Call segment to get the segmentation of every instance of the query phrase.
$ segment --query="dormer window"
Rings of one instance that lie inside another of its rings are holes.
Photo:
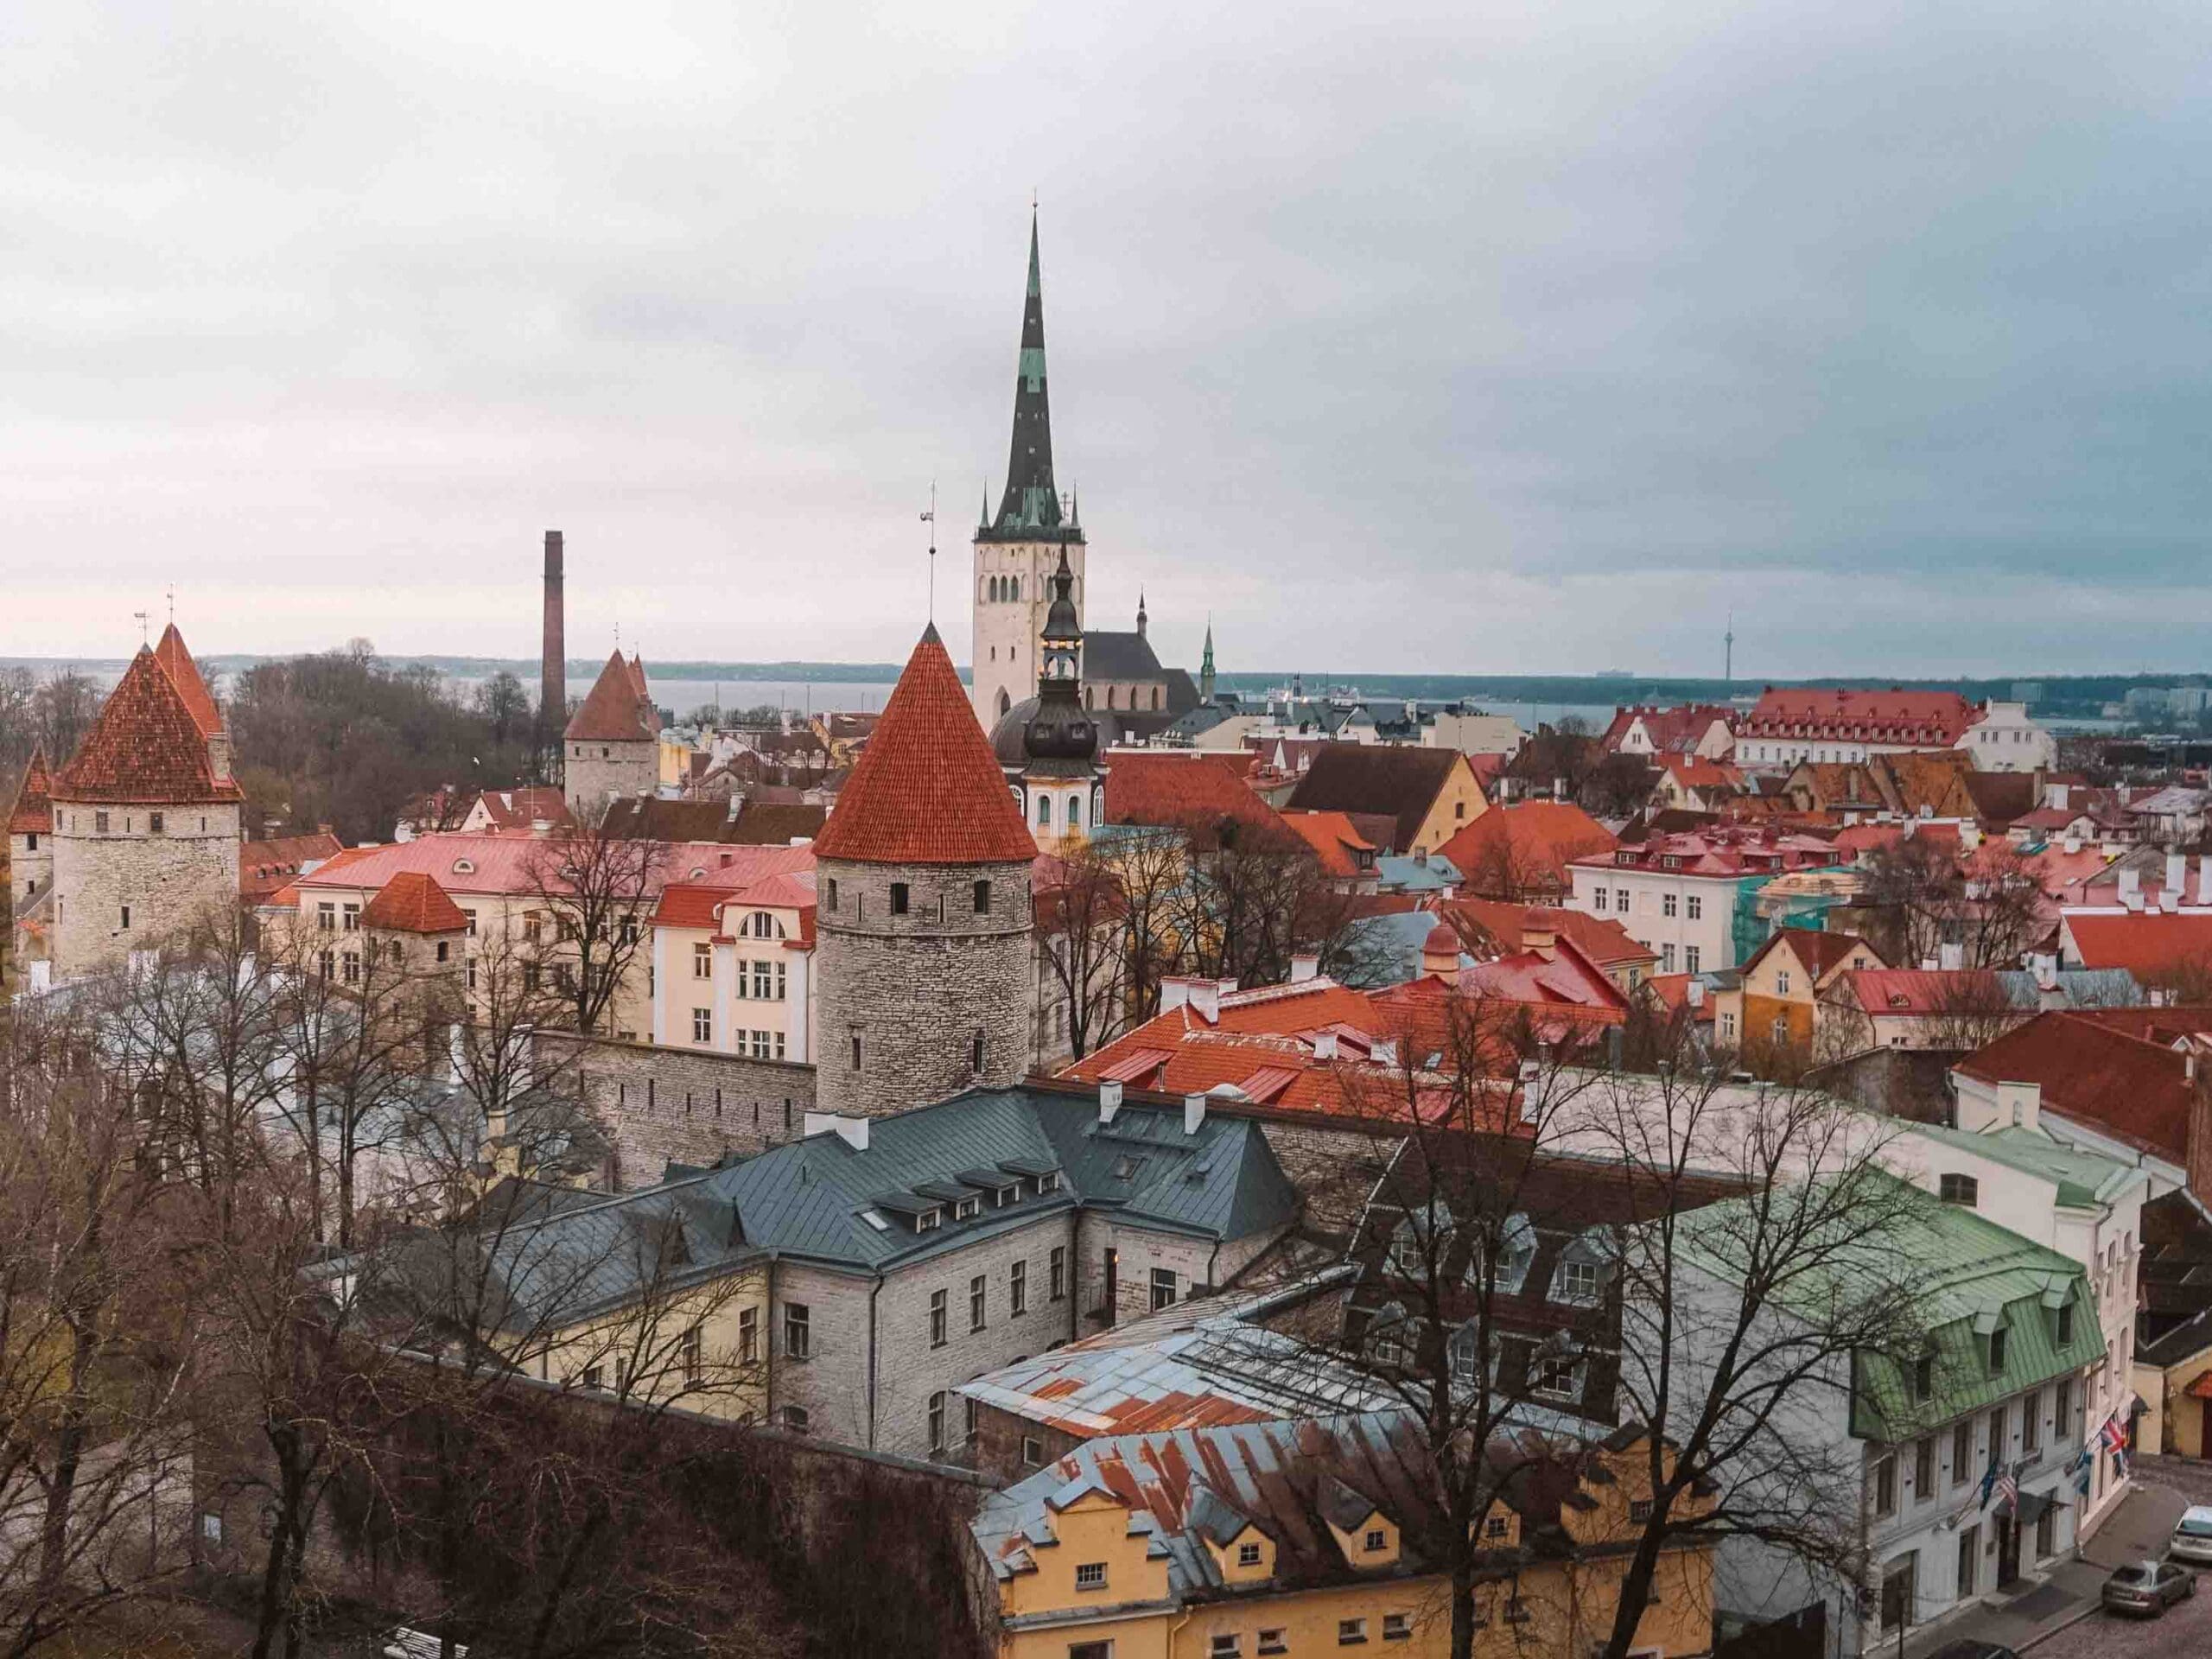
[[[2056,1338],[2057,1344],[2063,1348],[2069,1345],[2073,1342],[2075,1306],[2070,1300],[2061,1305],[2056,1311]]]
[[[1237,1551],[1237,1565],[1242,1568],[1252,1568],[1262,1565],[1262,1547],[1257,1541],[1249,1541],[1239,1544]]]
[[[938,1208],[932,1208],[918,1213],[915,1219],[915,1230],[918,1233],[937,1230],[942,1225],[942,1210]]]
[[[1372,1554],[1382,1551],[1388,1548],[1387,1531],[1381,1528],[1370,1528],[1365,1531],[1363,1541],[1363,1551]]]
[[[1041,1194],[1059,1191],[1061,1185],[1061,1178],[1058,1172],[1053,1171],[1040,1175],[1037,1180],[1037,1190]]]
[[[980,1211],[980,1199],[974,1198],[963,1198],[955,1202],[955,1220],[963,1220],[974,1217]]]
[[[1939,1179],[1939,1197],[1942,1202],[1974,1208],[1978,1205],[1978,1179],[1973,1176],[1956,1173],[1944,1173]]]
[[[2007,1332],[2004,1326],[1999,1325],[1991,1332],[1988,1340],[1988,1373],[1993,1378],[2002,1376],[2005,1367]]]

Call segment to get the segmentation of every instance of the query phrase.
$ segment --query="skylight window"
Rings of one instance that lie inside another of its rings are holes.
[[[883,1232],[889,1230],[890,1224],[881,1213],[873,1209],[868,1209],[860,1212],[861,1219],[874,1230]]]

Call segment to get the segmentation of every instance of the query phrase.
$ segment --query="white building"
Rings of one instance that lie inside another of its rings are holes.
[[[1789,872],[1834,866],[1840,861],[1831,844],[1810,836],[1773,836],[1724,828],[1662,837],[1571,861],[1573,891],[1566,907],[1617,923],[1657,956],[1659,974],[1707,972],[1738,966],[1738,912],[1767,881]]]

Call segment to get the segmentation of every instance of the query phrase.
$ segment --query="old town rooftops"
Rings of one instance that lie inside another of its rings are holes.
[[[1038,852],[933,624],[925,631],[882,711],[879,722],[814,844],[823,859],[889,864],[945,865],[1031,862]]]
[[[1842,861],[1830,842],[1815,836],[1772,833],[1716,826],[1697,831],[1656,836],[1640,843],[1624,843],[1611,853],[1573,859],[1573,867],[1584,869],[1621,868],[1731,879],[1746,875],[1832,866]]]
[[[558,891],[561,839],[505,834],[440,833],[382,846],[351,849],[296,879],[288,890],[305,894],[318,889],[380,889],[395,875],[409,870],[432,875],[448,893],[527,896],[543,887]],[[658,847],[646,875],[647,895],[656,895],[668,883],[715,881],[737,887],[775,874],[811,871],[814,852],[810,847],[747,846],[680,842]]]

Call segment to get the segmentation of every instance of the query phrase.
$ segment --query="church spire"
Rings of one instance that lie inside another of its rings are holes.
[[[1008,473],[995,529],[1002,534],[1060,529],[1063,517],[1053,479],[1041,297],[1041,274],[1036,214],[1033,208],[1027,290],[1018,368]]]
[[[1202,702],[1212,702],[1215,695],[1216,676],[1213,640],[1209,615],[1205,631],[1199,679],[1199,693]]]

